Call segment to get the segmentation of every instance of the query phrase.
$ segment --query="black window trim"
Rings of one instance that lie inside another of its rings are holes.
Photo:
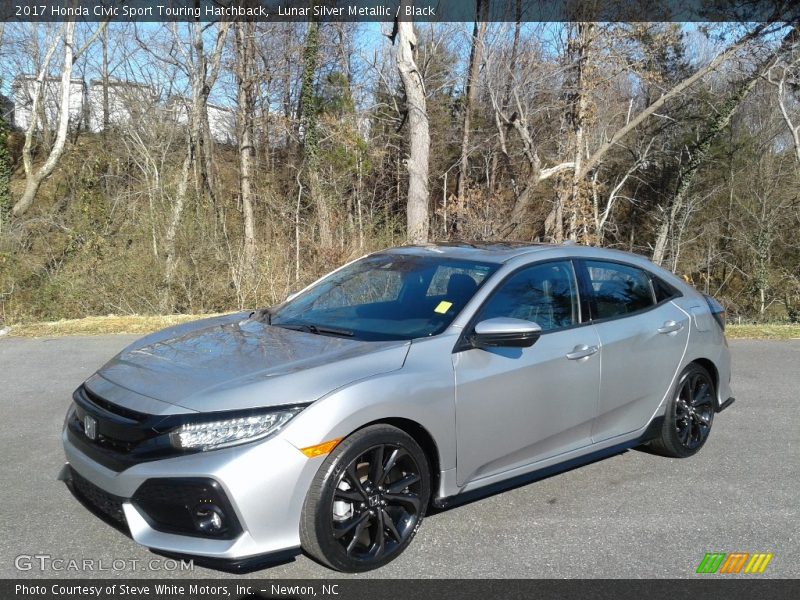
[[[594,323],[605,323],[633,316],[644,314],[676,299],[683,296],[682,292],[645,267],[620,260],[601,258],[589,258],[583,257],[573,259],[579,280],[581,280],[581,290],[587,296],[588,312],[590,317],[589,322]],[[597,262],[615,264],[641,271],[647,276],[653,305],[632,312],[599,319],[593,318],[597,311],[596,300],[588,270],[587,262]],[[653,278],[657,279],[672,291],[672,295],[657,303],[653,282]]]
[[[649,271],[646,271],[650,278],[650,284],[653,292],[653,296],[656,301],[656,306],[657,306],[683,296],[683,293],[674,286],[667,282],[662,278]],[[655,282],[656,280],[662,284],[666,288],[670,291],[670,295],[666,298],[658,302],[655,290]]]
[[[581,282],[576,257],[561,257],[529,262],[514,269],[504,276],[494,287],[476,310],[463,329],[453,348],[452,353],[456,353],[474,348],[467,339],[473,332],[482,311],[488,303],[494,296],[506,283],[510,279],[520,272],[526,269],[550,263],[562,263],[567,262],[571,264],[573,277],[576,285],[578,320],[573,325],[542,331],[541,336],[561,332],[591,324],[590,315],[588,308],[588,298],[585,298]]]

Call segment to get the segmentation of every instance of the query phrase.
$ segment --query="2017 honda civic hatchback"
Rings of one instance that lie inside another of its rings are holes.
[[[61,475],[82,502],[156,552],[191,556],[229,569],[303,550],[326,565],[344,571],[362,571],[382,566],[407,548],[430,505],[446,506],[490,485],[608,454],[641,444],[670,457],[690,457],[706,443],[715,414],[731,403],[730,364],[721,305],[642,257],[622,252],[575,246],[458,243],[396,248],[371,254],[335,270],[276,307],[195,321],[151,334],[126,348],[76,389],[62,435],[68,462]]]

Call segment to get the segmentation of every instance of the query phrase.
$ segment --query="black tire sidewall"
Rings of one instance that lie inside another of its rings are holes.
[[[304,505],[301,527],[301,541],[305,550],[315,558],[335,569],[346,572],[363,572],[381,567],[400,555],[410,543],[421,526],[430,497],[430,466],[424,451],[414,439],[402,430],[388,425],[373,425],[357,431],[339,444],[323,463],[313,481]],[[371,448],[382,444],[401,445],[412,457],[419,466],[421,482],[421,507],[416,524],[406,539],[391,552],[373,561],[358,561],[348,557],[344,548],[330,534],[334,490],[343,472],[351,462]]]
[[[669,455],[680,458],[691,457],[702,449],[708,439],[713,422],[714,416],[716,389],[713,379],[706,369],[697,364],[693,363],[685,368],[678,379],[665,414],[665,420],[662,435],[662,445]],[[680,391],[686,379],[695,374],[701,374],[706,378],[711,387],[712,393],[712,409],[709,424],[709,433],[697,447],[689,449],[679,439],[675,424],[676,407],[678,402]]]

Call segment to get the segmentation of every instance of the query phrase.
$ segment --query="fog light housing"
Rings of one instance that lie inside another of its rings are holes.
[[[233,508],[222,487],[217,481],[209,478],[155,478],[146,480],[137,490],[131,500],[133,504],[152,528],[158,531],[196,537],[205,537],[219,539],[233,539],[243,532]]]
[[[201,503],[194,507],[192,514],[196,528],[201,533],[214,535],[225,529],[225,515],[221,508],[213,504]]]

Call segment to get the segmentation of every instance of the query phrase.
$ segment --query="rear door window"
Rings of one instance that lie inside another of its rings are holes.
[[[628,265],[601,261],[585,261],[594,298],[595,311],[594,318],[598,320],[616,317],[633,313],[649,308],[655,304],[654,298],[649,276],[645,271]]]

